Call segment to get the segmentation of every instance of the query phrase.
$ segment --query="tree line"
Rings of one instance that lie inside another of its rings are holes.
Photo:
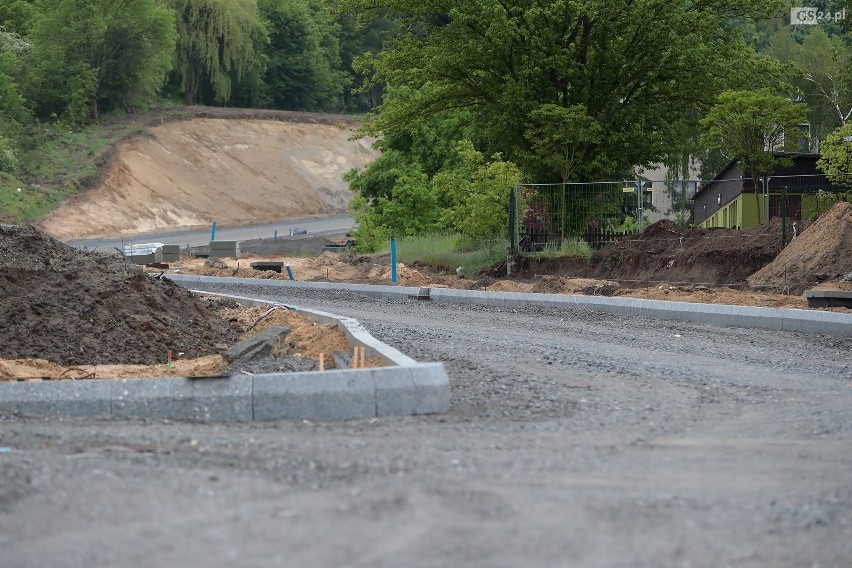
[[[814,150],[835,129],[849,122],[852,107],[851,2],[815,2],[823,13],[841,14],[847,6],[847,21],[839,18],[812,26],[790,26],[789,15],[794,2],[779,0],[470,0],[462,2],[399,0],[340,0],[348,9],[368,13],[379,9],[402,15],[400,32],[378,54],[359,60],[387,90],[365,131],[381,136],[382,157],[363,171],[350,176],[359,198],[358,221],[364,236],[377,243],[391,234],[410,234],[428,230],[469,232],[454,214],[460,201],[492,202],[487,214],[497,237],[505,223],[510,182],[487,199],[472,181],[494,163],[505,173],[515,171],[515,180],[540,184],[636,178],[636,169],[665,164],[675,171],[690,156],[700,156],[707,179],[746,148],[738,140],[749,139],[748,150],[761,155],[799,138],[791,133],[804,123],[812,124]],[[443,176],[468,169],[466,186],[448,196]],[[470,172],[469,147],[479,152],[481,166]],[[772,168],[775,163],[755,155],[752,165]]]
[[[0,171],[9,171],[15,158],[15,140],[22,128],[34,121],[56,120],[75,128],[97,120],[102,112],[116,109],[131,112],[143,109],[159,97],[188,103],[310,111],[360,112],[369,109],[381,89],[359,88],[365,77],[352,68],[355,57],[380,48],[384,39],[393,29],[394,23],[378,16],[366,24],[353,14],[337,13],[321,0],[5,0],[0,7]]]
[[[505,224],[507,194],[515,182],[560,182],[634,178],[634,169],[661,163],[677,168],[689,156],[700,156],[707,176],[738,152],[722,124],[753,128],[756,107],[765,128],[788,131],[802,121],[810,122],[814,147],[852,119],[852,0],[812,0],[824,13],[849,14],[814,26],[790,26],[788,13],[796,2],[779,0],[382,0],[6,0],[0,11],[0,169],[13,167],[16,126],[38,119],[84,124],[106,110],[143,108],[154,96],[206,104],[321,111],[369,111],[362,134],[377,136],[381,157],[363,171],[349,173],[362,242],[378,242],[388,237],[451,229],[477,239],[497,234]]]

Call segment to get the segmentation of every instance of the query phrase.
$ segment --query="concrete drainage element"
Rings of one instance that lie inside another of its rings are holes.
[[[339,324],[352,346],[361,346],[369,357],[379,357],[391,366],[377,368],[243,375],[221,378],[105,379],[50,381],[40,383],[0,382],[0,414],[31,416],[73,418],[168,419],[191,421],[240,421],[286,419],[330,420],[378,416],[442,413],[450,407],[450,391],[448,377],[442,363],[420,363],[373,338],[356,320],[327,313],[284,306],[321,323]],[[284,305],[247,298],[226,296],[246,305]]]
[[[263,271],[270,271],[278,273],[281,273],[284,263],[277,261],[259,261],[250,263],[251,268],[256,270]]]
[[[229,240],[231,241],[210,241],[208,248],[209,257],[222,258],[236,258],[238,254],[238,250],[237,241]]]
[[[416,294],[409,294],[407,298],[424,301],[431,299],[431,289],[427,287],[421,287]]]
[[[852,292],[838,291],[814,290],[808,290],[803,293],[810,308],[824,307],[842,307],[852,309]]]

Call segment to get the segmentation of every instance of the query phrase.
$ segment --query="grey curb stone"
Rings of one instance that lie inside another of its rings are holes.
[[[825,311],[677,302],[628,298],[554,294],[497,292],[430,288],[430,298],[432,302],[464,303],[511,308],[533,305],[555,308],[568,308],[713,325],[824,334],[842,336],[852,336],[852,314]],[[405,299],[418,293],[419,288],[411,287],[300,281],[209,277],[189,275],[171,275],[168,277],[177,283],[199,291],[225,284],[237,284],[280,291],[289,287],[319,290],[345,290],[376,298]]]
[[[376,386],[369,373],[354,370],[332,370],[319,373],[313,372],[309,378],[306,373],[269,374],[254,376],[255,420],[265,420],[292,418],[334,420],[376,415]]]
[[[143,419],[177,419],[200,422],[217,421],[251,421],[253,416],[252,399],[253,382],[250,377],[238,375],[225,378],[182,378],[126,379],[113,381],[112,416],[116,418]]]
[[[18,383],[0,382],[0,414],[32,416],[144,419],[171,419],[202,422],[298,419],[332,420],[376,416],[442,413],[450,408],[449,379],[442,363],[420,363],[375,339],[355,319],[282,305],[320,322],[340,324],[351,344],[363,346],[368,357],[376,356],[388,363],[389,367],[236,376],[217,378],[198,378],[164,377],[152,379],[104,379],[49,381],[38,383]],[[281,305],[249,298],[227,296],[247,305]]]
[[[0,413],[15,414],[25,416],[41,416],[48,415],[72,418],[109,418],[112,414],[112,393],[113,381],[93,380],[84,380],[78,381],[64,380],[51,383],[20,383],[0,382]]]

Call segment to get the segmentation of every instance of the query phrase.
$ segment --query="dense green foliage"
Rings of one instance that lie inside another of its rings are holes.
[[[821,156],[817,164],[822,171],[832,176],[840,183],[847,185],[852,185],[852,122],[848,122],[827,136],[821,147]]]
[[[64,196],[98,177],[89,167],[102,155],[100,128],[104,113],[115,119],[114,111],[135,113],[155,104],[162,109],[179,102],[314,111],[359,112],[368,110],[382,93],[382,85],[364,85],[367,77],[352,66],[357,56],[377,51],[395,28],[391,19],[378,18],[372,23],[332,11],[324,0],[5,0],[0,3],[0,221],[26,221],[49,210]],[[59,139],[81,163],[51,165],[48,159]]]
[[[101,106],[106,102],[118,107],[132,107],[134,97],[151,95],[159,89],[169,68],[175,45],[174,13],[154,0],[101,0],[97,2],[86,0],[45,0],[37,4],[39,10],[32,23],[30,38],[33,47],[28,62],[28,97],[39,116],[62,115],[79,124],[88,118],[97,119]]]
[[[765,89],[756,91],[730,91],[720,94],[718,102],[701,122],[707,127],[710,143],[719,147],[731,157],[738,157],[745,171],[752,176],[755,189],[755,199],[758,199],[758,179],[772,173],[777,167],[792,165],[790,159],[776,154],[779,150],[790,149],[790,140],[795,143],[800,133],[797,127],[807,120],[808,108],[803,104],[793,102],[783,96],[775,95]],[[758,220],[760,223],[760,210],[758,206]]]
[[[104,111],[132,112],[163,101],[318,111],[373,111],[363,133],[375,136],[383,155],[363,171],[349,173],[362,247],[380,246],[388,237],[440,232],[458,233],[471,240],[504,237],[508,193],[518,181],[545,183],[620,178],[657,163],[685,165],[690,155],[699,155],[708,173],[737,151],[702,132],[714,122],[704,119],[725,91],[781,96],[808,104],[808,117],[815,145],[851,117],[852,109],[852,6],[848,0],[814,0],[808,3],[829,11],[850,8],[849,20],[812,26],[789,26],[789,0],[710,0],[679,2],[661,0],[156,0],[5,0],[0,7],[0,189],[8,202],[13,188],[37,181],[46,151],[58,136],[73,136],[98,124]]]

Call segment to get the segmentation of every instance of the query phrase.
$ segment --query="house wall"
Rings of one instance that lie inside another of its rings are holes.
[[[733,164],[717,176],[721,179],[709,183],[702,191],[695,195],[693,209],[695,223],[704,226],[704,221],[713,216],[741,194],[743,189],[742,170],[738,164]],[[746,185],[752,180],[745,180]]]
[[[758,206],[761,213],[760,218],[764,220],[768,218],[762,197],[759,206],[755,202],[754,188],[752,179],[746,176],[738,163],[732,163],[717,175],[717,179],[708,183],[694,198],[693,217],[695,223],[703,227],[732,227],[747,228],[757,224]],[[817,155],[797,155],[791,167],[779,169],[769,178],[768,191],[770,195],[779,195],[784,186],[791,195],[801,194],[800,185],[818,183],[811,178],[789,176],[812,176],[819,173],[816,168]],[[738,201],[738,205],[731,207],[734,201]]]
[[[720,227],[741,229],[756,225],[758,217],[757,214],[758,206],[755,202],[753,193],[740,194],[733,199],[716,210],[713,214],[698,225],[704,228],[718,228]],[[763,200],[761,198],[759,206],[763,219],[765,215]]]

